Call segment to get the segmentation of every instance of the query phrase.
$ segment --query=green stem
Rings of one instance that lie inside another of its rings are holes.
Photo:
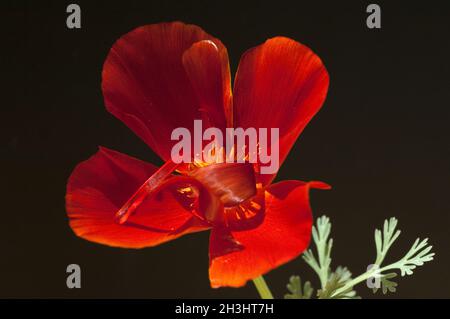
[[[333,296],[336,296],[347,291],[351,289],[356,285],[364,281],[373,276],[378,272],[374,271],[369,271],[349,281],[342,287],[336,290],[333,294]]]
[[[333,294],[335,296],[341,293],[343,293],[351,289],[358,284],[362,282],[367,280],[367,279],[376,275],[379,275],[388,270],[399,268],[399,264],[401,263],[401,260],[397,262],[380,268],[374,268],[367,272],[362,274],[359,276],[349,281],[342,287],[336,290]]]
[[[263,277],[264,276],[260,276],[258,277],[253,279],[253,282],[257,289],[259,294],[262,299],[274,299],[272,294]]]

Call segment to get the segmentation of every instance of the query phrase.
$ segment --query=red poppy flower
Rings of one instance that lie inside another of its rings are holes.
[[[171,131],[179,126],[192,129],[194,119],[201,119],[206,127],[279,128],[279,151],[281,163],[306,125],[320,108],[326,96],[329,80],[327,72],[320,59],[306,46],[285,37],[275,37],[248,51],[242,56],[234,83],[233,95],[227,51],[223,44],[196,26],[176,22],[142,26],[121,37],[112,47],[103,68],[102,89],[107,110],[123,122],[166,162],[161,168],[115,151],[101,147],[97,153],[77,166],[70,177],[67,186],[66,205],[71,227],[77,235],[88,240],[111,246],[130,248],[151,247],[187,234],[210,229],[210,263],[209,274],[212,287],[228,286],[237,287],[300,255],[310,243],[312,216],[308,195],[310,188],[330,188],[325,183],[317,182],[286,181],[270,184],[275,175],[260,175],[257,164],[243,163],[219,163],[207,165],[177,165],[170,160],[171,149],[175,142],[171,140]]]

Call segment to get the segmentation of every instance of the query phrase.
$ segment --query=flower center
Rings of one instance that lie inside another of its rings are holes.
[[[203,197],[203,201],[200,204],[200,209],[206,220],[213,224],[225,226],[231,230],[242,230],[254,228],[261,223],[264,217],[264,192],[262,187],[257,187],[254,169],[252,164],[248,163],[217,163],[202,167],[192,170],[189,174],[201,183],[208,191],[209,195]]]
[[[189,174],[203,184],[211,193],[215,195],[226,208],[236,206],[248,199],[256,194],[256,184],[254,171],[252,165],[248,163],[217,163],[192,170]]]

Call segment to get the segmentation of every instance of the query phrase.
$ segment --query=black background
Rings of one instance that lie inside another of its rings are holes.
[[[143,142],[104,109],[100,85],[102,65],[110,47],[120,36],[141,25],[176,20],[196,24],[220,39],[228,47],[232,70],[236,70],[240,54],[272,36],[285,35],[308,45],[323,59],[331,78],[329,94],[324,107],[305,130],[282,167],[277,179],[323,180],[331,184],[334,190],[313,192],[312,203],[316,217],[326,214],[332,218],[335,243],[333,251],[334,267],[342,263],[359,275],[375,257],[373,230],[389,217],[398,216],[403,233],[391,252],[389,261],[402,256],[417,236],[429,237],[437,255],[434,261],[418,269],[413,276],[399,279],[398,291],[393,297],[450,297],[449,219],[449,124],[450,14],[445,2],[375,1],[382,7],[382,30],[370,30],[365,25],[367,1],[285,1],[235,3],[226,1],[72,1],[81,5],[83,26],[79,31],[66,28],[66,7],[70,2],[2,1],[1,8],[3,37],[1,55],[2,71],[2,140],[2,203],[0,236],[0,297],[170,298],[175,297],[204,298],[257,298],[257,293],[251,283],[241,289],[210,289],[208,278],[208,233],[201,233],[188,236],[155,248],[140,250],[122,250],[90,243],[75,236],[69,227],[64,207],[65,184],[74,166],[94,153],[99,144],[157,164],[162,163]],[[300,274],[318,286],[318,281],[302,260],[298,259],[269,273],[266,278],[276,297],[285,294],[285,284],[291,274]],[[66,286],[66,265],[77,262],[82,268],[82,289],[69,290]],[[362,285],[356,288],[362,297],[373,297],[372,293]]]

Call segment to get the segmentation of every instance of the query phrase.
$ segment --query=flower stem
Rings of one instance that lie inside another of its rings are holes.
[[[274,299],[272,294],[263,277],[264,276],[260,276],[258,277],[253,279],[253,282],[257,289],[259,294],[262,299]]]
[[[349,281],[342,287],[336,290],[333,294],[333,296],[340,295],[338,294],[343,293],[348,290],[351,289],[358,284],[372,277],[376,276],[380,276],[382,272],[393,269],[398,268],[398,266],[399,262],[396,262],[396,263],[379,268],[374,267],[374,268]]]

